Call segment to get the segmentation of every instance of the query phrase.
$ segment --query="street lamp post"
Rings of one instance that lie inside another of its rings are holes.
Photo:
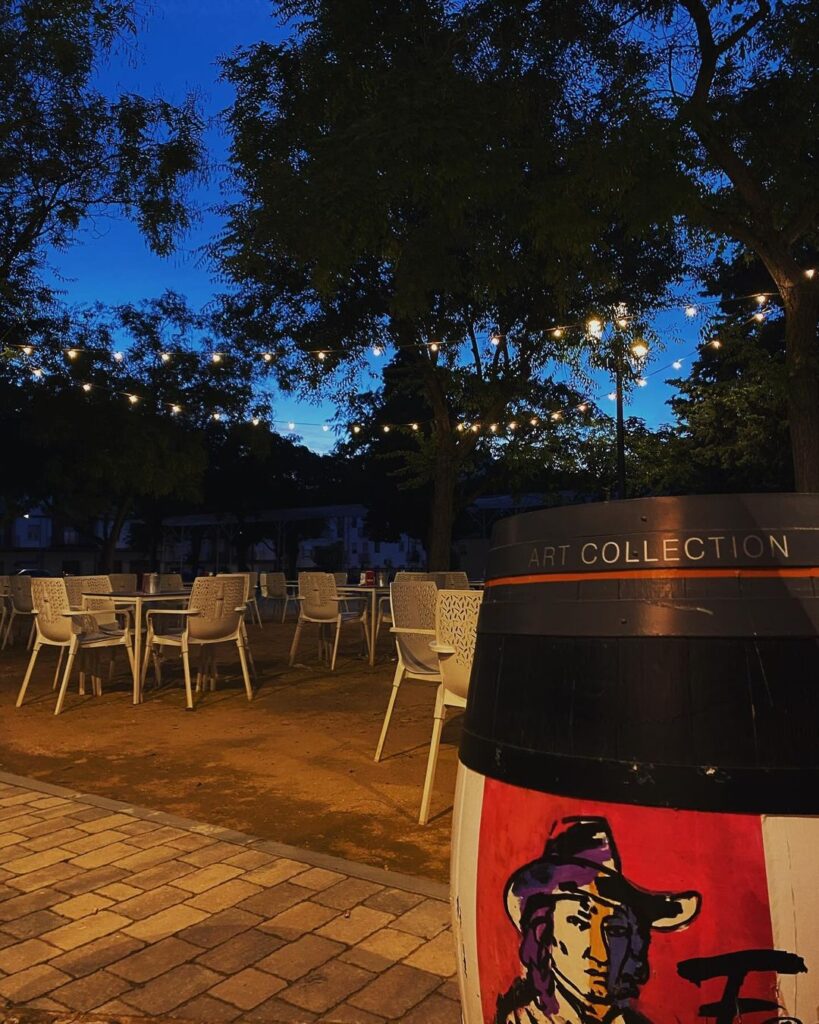
[[[617,499],[626,499],[625,433],[624,422],[623,373],[623,358],[617,358],[615,365],[616,424],[617,491]]]

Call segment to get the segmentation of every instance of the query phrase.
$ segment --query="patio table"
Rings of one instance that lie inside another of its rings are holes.
[[[389,594],[389,587],[353,585],[343,585],[336,588],[338,594],[349,597],[369,595],[370,601],[369,631],[370,635],[369,652],[369,664],[373,667],[375,660],[375,642],[378,598]]]
[[[123,606],[134,607],[134,644],[133,703],[138,705],[142,700],[142,695],[140,683],[142,656],[142,631],[143,609],[146,603],[159,602],[166,603],[175,601],[185,603],[190,598],[190,591],[185,590],[154,593],[149,593],[145,591],[134,591],[117,594],[84,593],[82,597],[95,598],[103,597],[112,601],[115,606]]]

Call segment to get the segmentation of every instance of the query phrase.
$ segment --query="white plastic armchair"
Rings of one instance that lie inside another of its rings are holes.
[[[157,648],[165,647],[178,648],[182,657],[187,709],[193,709],[193,696],[190,666],[190,650],[197,646],[203,651],[218,644],[236,643],[247,699],[252,700],[253,692],[248,669],[248,651],[244,626],[245,603],[244,599],[247,583],[241,574],[210,577],[198,577],[194,582],[187,609],[151,609],[146,613],[147,635],[140,680],[143,689],[149,661],[153,657],[155,672],[161,682]],[[160,634],[155,631],[154,621],[157,616],[182,616],[183,625],[182,629]]]
[[[177,573],[159,573],[159,588],[160,592],[169,593],[181,592],[184,588],[181,574]]]
[[[31,619],[30,630],[26,649],[31,649],[35,631],[34,616],[31,593],[32,577],[25,575],[16,575],[9,578],[9,611],[1,649],[5,649],[9,641],[13,643],[15,620],[24,619]]]
[[[61,649],[55,679],[59,674],[63,656],[67,650],[68,656],[57,699],[54,714],[58,715],[62,710],[73,666],[78,653],[87,652],[97,653],[102,650],[125,646],[132,671],[134,667],[132,646],[128,630],[102,631],[93,612],[71,609],[64,579],[37,578],[30,581],[36,632],[32,655],[18,695],[16,706],[22,705],[39,653],[43,646],[53,646]],[[101,679],[94,675],[94,694],[101,694]]]
[[[304,624],[311,623],[319,625],[319,644],[321,656],[328,657],[330,670],[334,672],[341,631],[344,626],[351,625],[360,627],[369,653],[368,615],[366,605],[356,610],[342,610],[342,600],[337,594],[335,578],[329,573],[304,572],[299,574],[299,615],[290,651],[289,664],[294,664]],[[335,633],[331,652],[327,632],[334,627]]]
[[[289,589],[284,572],[260,573],[260,591],[262,599],[280,601],[282,606],[282,612],[281,623],[285,621],[288,605],[291,601],[298,608],[298,602]]]
[[[246,594],[244,603],[250,613],[251,623],[253,622],[254,616],[259,626],[263,626],[256,596],[256,590],[258,579],[258,573],[254,572],[238,572],[236,573],[221,573],[220,576],[234,576],[246,578]]]
[[[137,574],[125,573],[116,573],[107,575],[111,585],[111,592],[114,594],[124,594],[136,592],[137,587]]]
[[[422,825],[428,822],[431,800],[441,736],[447,707],[465,708],[476,641],[477,624],[483,595],[479,590],[438,590],[435,615],[435,640],[429,644],[438,661],[441,680],[436,696],[432,733],[419,820]]]
[[[395,582],[390,585],[390,599],[393,624],[391,630],[396,642],[397,664],[389,700],[375,754],[374,761],[380,761],[399,689],[404,678],[423,681],[440,682],[440,674],[436,655],[430,649],[429,644],[434,638],[436,587],[430,580]]]

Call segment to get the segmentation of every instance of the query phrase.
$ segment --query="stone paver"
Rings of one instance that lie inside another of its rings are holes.
[[[67,1019],[168,1016],[194,1024],[378,1024],[392,1019],[411,1024],[457,1024],[460,1014],[448,906],[439,886],[421,882],[402,889],[395,876],[334,859],[293,851],[224,830],[147,812],[0,774],[0,1002]]]

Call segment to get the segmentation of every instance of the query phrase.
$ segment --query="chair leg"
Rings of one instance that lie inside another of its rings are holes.
[[[252,613],[256,612],[255,613],[256,621],[260,628],[262,628],[262,620],[258,603],[257,599],[255,597],[251,599],[250,605]]]
[[[419,824],[424,825],[428,823],[432,792],[436,770],[441,735],[445,716],[444,689],[443,685],[439,685],[436,697],[432,734],[419,819]]]
[[[302,629],[302,622],[300,618],[297,623],[296,628],[291,646],[289,658],[289,666],[293,666],[298,648]]]
[[[182,656],[186,695],[186,705],[189,710],[193,710],[193,698],[192,693],[189,654],[187,641],[183,639],[182,648]]]
[[[72,638],[64,672],[54,712],[55,717],[61,713],[66,694],[70,679],[71,672],[77,654],[78,646],[77,638]]]
[[[13,641],[12,632],[13,634],[13,625],[16,613],[13,607],[10,614],[9,613],[8,623],[6,627],[1,650],[5,649],[11,636]]]
[[[403,679],[404,671],[403,663],[399,660],[394,676],[392,689],[381,731],[374,759],[377,763],[381,758],[382,752],[399,688]]]
[[[286,619],[288,601],[286,597],[282,602],[282,613],[281,622],[284,623]]]
[[[127,653],[128,661],[131,671],[132,679],[136,668],[133,649],[130,638],[126,630],[123,641]],[[113,666],[113,655],[112,653],[111,663]]]
[[[142,665],[140,671],[140,693],[144,693],[146,680],[149,659],[153,656],[155,657],[155,653],[153,649],[153,631],[150,627],[146,635]],[[156,664],[155,666],[155,672],[157,672]]]
[[[333,645],[331,662],[330,665],[330,671],[333,672],[335,668],[336,660],[342,625],[342,619],[339,617],[336,624],[335,636]]]
[[[16,702],[17,709],[22,705],[29,682],[32,675],[35,664],[42,645],[38,640],[34,645],[32,653]]]
[[[60,646],[57,663],[55,670],[52,687],[52,692],[56,690],[58,686],[60,674],[66,649],[67,648]]]
[[[35,637],[35,620],[32,615],[32,622],[29,634],[27,645],[27,651],[32,649]]]
[[[248,702],[253,699],[253,692],[248,671],[248,667],[244,644],[240,634],[237,638],[237,645],[242,671]]]

